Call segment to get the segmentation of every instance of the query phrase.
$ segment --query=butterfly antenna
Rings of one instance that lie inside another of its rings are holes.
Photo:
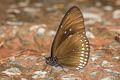
[[[36,50],[34,49],[23,49],[19,52],[21,53],[25,53],[23,52],[29,51],[37,53],[40,53]]]
[[[38,54],[38,51],[33,49],[23,49],[17,52],[14,53],[16,54],[11,55],[11,56],[17,57],[21,55],[23,55],[24,52],[28,51],[37,52]],[[10,61],[9,60],[10,57],[7,57],[7,58],[0,60],[0,64],[3,64],[5,60],[6,61]]]
[[[34,49],[26,49],[22,48],[20,52],[17,52],[22,54],[19,54],[19,56],[23,54],[23,53],[28,51],[36,53],[40,53],[40,52]],[[39,59],[42,57],[46,57],[45,56],[40,54],[41,57],[38,58]]]

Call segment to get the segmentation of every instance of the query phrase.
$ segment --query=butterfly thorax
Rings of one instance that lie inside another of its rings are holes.
[[[55,55],[54,57],[47,57],[46,59],[46,63],[52,66],[58,66],[58,59]]]

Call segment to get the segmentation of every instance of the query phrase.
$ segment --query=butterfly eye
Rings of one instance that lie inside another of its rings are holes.
[[[64,35],[65,34],[68,32],[64,31]]]
[[[70,31],[72,31],[71,27],[69,30]]]

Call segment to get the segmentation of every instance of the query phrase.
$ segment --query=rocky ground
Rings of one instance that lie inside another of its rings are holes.
[[[112,2],[105,2],[102,0],[99,2],[96,0],[91,1],[87,0],[58,0],[60,1],[52,0],[10,0],[6,1],[4,0],[0,0],[0,55],[0,80],[120,80],[120,38],[118,37],[116,38],[120,32],[120,15],[119,0],[109,0]],[[57,29],[63,16],[68,9],[74,5],[78,6],[81,10],[83,14],[85,21],[86,30],[86,34],[89,40],[91,49],[90,56],[88,64],[83,70],[79,71],[73,71],[69,69],[65,68],[64,70],[60,67],[53,67],[45,64],[45,57],[48,57],[50,54],[50,48]],[[36,36],[37,34],[37,39],[40,43],[35,43],[33,37]],[[105,3],[109,3],[110,4],[105,4]]]

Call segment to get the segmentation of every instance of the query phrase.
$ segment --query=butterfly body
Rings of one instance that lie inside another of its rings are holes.
[[[77,69],[81,69],[85,67],[88,62],[90,50],[89,42],[87,38],[85,33],[85,29],[83,17],[81,12],[78,7],[73,6],[73,7],[68,10],[63,19],[58,29],[52,44],[51,51],[51,56],[47,58],[46,59],[46,63],[47,63],[53,66],[59,66],[68,67],[74,69],[74,68]]]

